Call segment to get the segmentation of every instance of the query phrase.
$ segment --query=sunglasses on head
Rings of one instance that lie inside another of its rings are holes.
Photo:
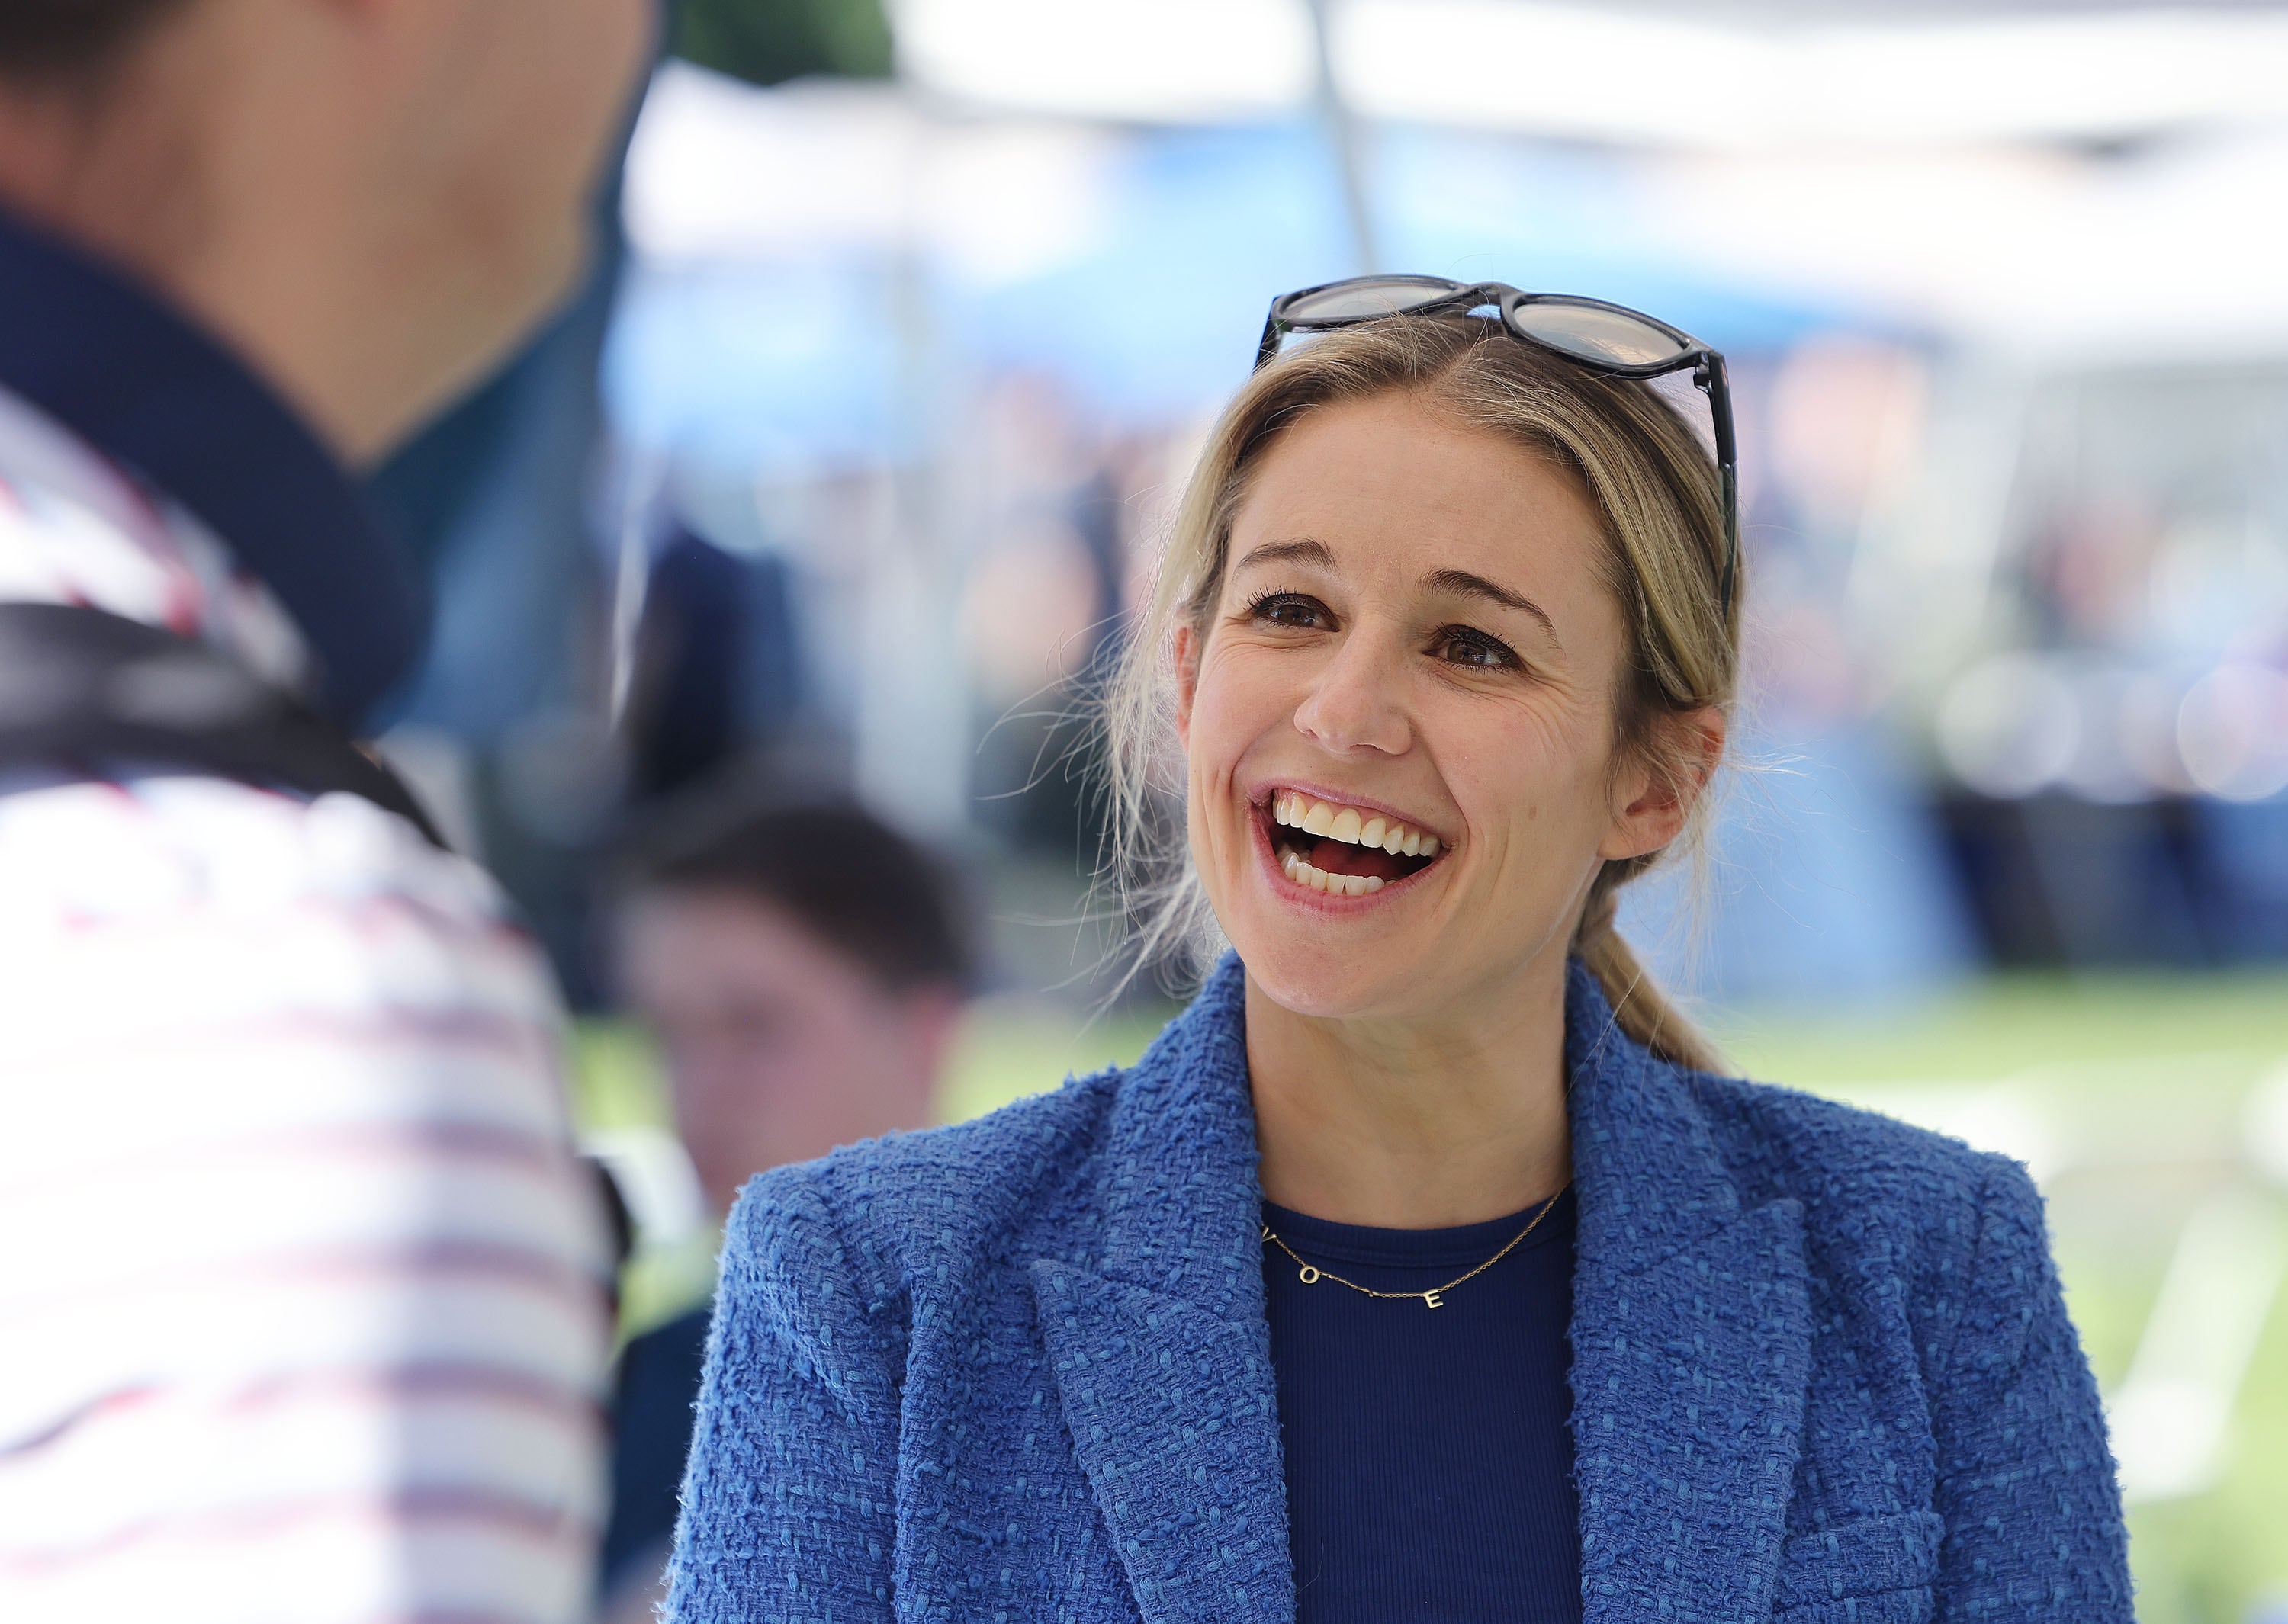
[[[1692,383],[1708,400],[1723,503],[1726,551],[1720,572],[1720,612],[1729,615],[1739,555],[1736,467],[1733,421],[1724,359],[1720,353],[1667,323],[1624,306],[1577,296],[1529,293],[1500,282],[1464,282],[1418,274],[1357,277],[1284,294],[1273,301],[1259,346],[1257,369],[1272,360],[1290,334],[1331,331],[1398,314],[1462,314],[1491,308],[1510,335],[1593,372],[1641,381],[1690,369]]]

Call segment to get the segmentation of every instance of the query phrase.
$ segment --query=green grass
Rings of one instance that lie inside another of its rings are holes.
[[[1771,1010],[1733,1014],[1717,1023],[1719,1037],[1742,1072],[2038,1150],[2068,1301],[2101,1385],[2111,1388],[2127,1368],[2185,1214],[2220,1181],[2252,1176],[2236,1158],[2239,1120],[2252,1089],[2288,1062],[2288,974],[1998,978],[1880,1019]],[[2233,1419],[2233,1444],[2220,1482],[2197,1496],[2133,1508],[2130,1522],[2142,1624],[2244,1624],[2288,1617],[2288,1303],[2276,1303]],[[948,1120],[963,1120],[1108,1063],[1132,1061],[1156,1029],[1160,1017],[1116,1016],[1090,1021],[1045,1001],[982,1007],[962,1038],[944,1100]],[[584,1034],[577,1097],[585,1121],[664,1122],[665,1114],[647,1053],[623,1027],[592,1026]],[[705,1288],[687,1262],[631,1282],[630,1309],[657,1316]]]
[[[2288,1064],[2288,977],[2276,972],[2175,977],[2002,977],[1913,1012],[1878,1021],[1764,1014],[1733,1018],[1722,1029],[1728,1051],[1744,1073],[1918,1116],[1959,1119],[1966,1111],[2005,1112],[2039,1127],[2063,1164],[2044,1181],[2069,1305],[2101,1386],[2110,1390],[2127,1369],[2182,1221],[2198,1200],[2227,1181],[2254,1181],[2238,1151],[2240,1123],[2252,1089]],[[2142,1624],[2252,1624],[2258,1619],[2288,1619],[2288,1300],[2276,1301],[2233,1417],[2231,1446],[2220,1480],[2206,1493],[2133,1507],[2129,1518]]]

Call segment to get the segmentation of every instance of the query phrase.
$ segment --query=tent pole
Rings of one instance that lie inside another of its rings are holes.
[[[1307,0],[1315,43],[1316,64],[1316,100],[1341,178],[1357,272],[1364,274],[1381,268],[1378,242],[1368,197],[1361,132],[1355,111],[1346,99],[1335,67],[1331,36],[1333,0]]]

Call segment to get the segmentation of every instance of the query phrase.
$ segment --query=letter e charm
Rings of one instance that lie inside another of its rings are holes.
[[[1423,1294],[1426,1305],[1431,1309],[1437,1309],[1443,1306],[1440,1290],[1430,1290]]]

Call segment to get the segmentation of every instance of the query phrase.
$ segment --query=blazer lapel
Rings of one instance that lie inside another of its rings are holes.
[[[1685,1076],[1625,1038],[1593,979],[1577,964],[1569,993],[1568,1050],[1579,1225],[1572,1325],[1574,1416],[1586,1624],[1656,1620],[1680,1624],[1736,1624],[1768,1619],[1774,1604],[1784,1519],[1799,1454],[1809,1366],[1811,1319],[1799,1204],[1785,1199],[1744,1211]]]
[[[1041,1324],[1076,1451],[1095,1493],[1148,1624],[1219,1620],[1291,1621],[1293,1599],[1275,1391],[1257,1331],[1213,1316],[1184,1300],[1043,1262],[1032,1266]]]
[[[1048,1259],[1030,1266],[1037,1312],[1072,1438],[1148,1624],[1238,1620],[1289,1624],[1295,1613],[1279,1423],[1262,1293],[1257,1153],[1244,1055],[1242,971],[1227,956],[1187,1015],[1172,1026],[1121,1086],[1104,1164],[1106,1241],[1096,1271]]]

